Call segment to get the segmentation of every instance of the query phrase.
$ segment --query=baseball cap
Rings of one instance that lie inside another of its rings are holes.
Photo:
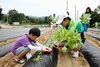
[[[63,19],[67,17],[67,15],[60,15],[59,14],[58,19],[56,23],[57,24],[61,24],[63,20]]]

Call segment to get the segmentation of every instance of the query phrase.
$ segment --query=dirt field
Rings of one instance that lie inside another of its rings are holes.
[[[95,34],[99,34],[100,36],[100,32],[95,32],[91,30],[87,30],[90,32]]]
[[[99,48],[100,48],[100,41],[88,35],[87,36],[87,41],[93,44]]]
[[[78,58],[73,58],[71,53],[68,53],[64,55],[60,53],[59,52],[58,60],[59,58],[58,62],[58,66],[56,67],[90,67],[86,60],[85,61],[83,54],[82,56],[81,52]]]
[[[9,53],[5,55],[5,56],[0,58],[0,67],[21,67],[25,64],[18,64],[15,62],[14,61],[15,56],[10,52]],[[37,41],[38,41],[43,44],[44,43],[45,43],[48,38],[49,38],[52,33],[51,31],[49,32],[48,32],[42,35],[38,38],[37,37]],[[34,54],[36,52],[34,51],[30,51],[31,54]]]
[[[17,26],[9,25],[1,24],[0,26],[3,28],[20,28],[18,27],[22,28],[22,26]]]
[[[90,67],[86,60],[85,61],[84,57],[80,52],[80,57],[78,58],[73,58],[71,53],[68,53],[64,55],[63,56],[60,52],[58,58],[58,63],[57,67],[78,67],[76,66],[81,67]],[[14,57],[15,57],[11,52],[7,54],[3,57],[1,58],[0,59],[0,67],[21,67],[25,64],[18,64],[14,62]],[[48,38],[49,38],[52,33],[53,32],[46,32],[48,33],[44,34],[37,39],[37,41],[41,42],[40,43],[44,44]],[[31,51],[32,54],[36,53],[34,52],[36,51]]]
[[[0,41],[0,46],[3,46],[16,41],[19,37],[18,37],[8,40],[1,42]]]

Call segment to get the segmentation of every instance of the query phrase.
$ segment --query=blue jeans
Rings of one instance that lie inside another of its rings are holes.
[[[89,27],[89,24],[83,24],[84,30],[85,33]]]

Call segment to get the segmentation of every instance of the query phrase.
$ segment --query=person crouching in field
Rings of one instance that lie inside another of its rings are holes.
[[[19,63],[24,63],[27,59],[26,55],[27,56],[30,56],[28,52],[31,50],[42,51],[46,51],[44,50],[50,49],[51,51],[51,49],[43,45],[36,41],[35,40],[36,38],[40,36],[40,30],[37,28],[32,28],[31,30],[30,28],[29,34],[26,34],[19,38],[14,45],[12,49],[12,53],[16,56],[15,61]]]
[[[81,37],[83,44],[85,42],[84,33],[84,29],[82,23],[79,21],[72,20],[70,17],[66,17],[65,15],[61,15],[57,22],[55,23],[59,24],[63,25],[62,26],[66,28],[66,30],[71,30],[76,31],[76,29]],[[79,53],[78,50],[75,50],[73,56],[74,57],[78,57]],[[59,44],[59,46],[63,45],[61,44]],[[59,47],[59,48],[60,48],[61,47]]]

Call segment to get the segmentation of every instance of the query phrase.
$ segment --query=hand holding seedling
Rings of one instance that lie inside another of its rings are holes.
[[[47,47],[42,50],[44,52],[52,52],[52,49]]]

